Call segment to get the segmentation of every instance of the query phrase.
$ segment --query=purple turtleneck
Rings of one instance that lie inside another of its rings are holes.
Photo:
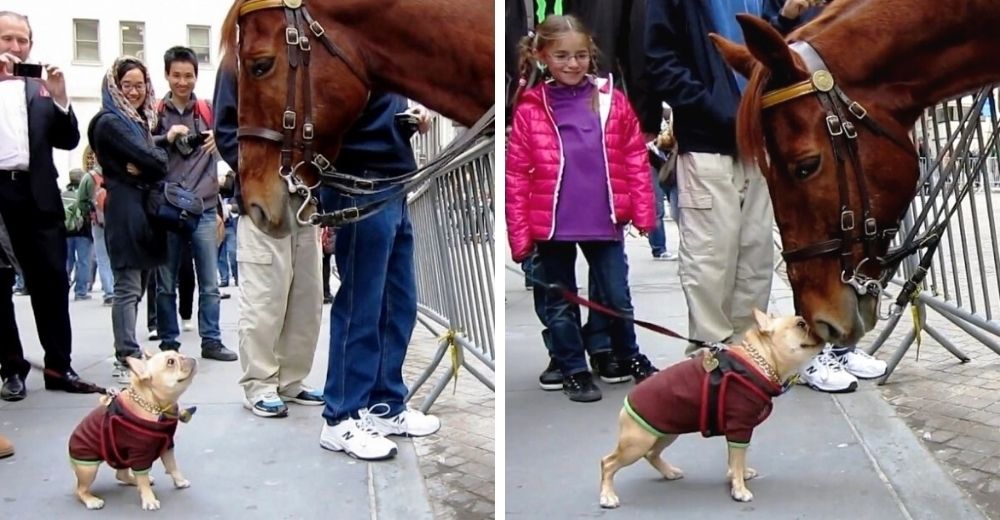
[[[603,133],[599,114],[595,108],[595,85],[587,79],[578,85],[569,86],[552,83],[546,85],[545,92],[556,123],[562,146],[564,161],[561,183],[559,187],[553,241],[622,240],[622,230],[612,222],[608,180],[604,155]]]

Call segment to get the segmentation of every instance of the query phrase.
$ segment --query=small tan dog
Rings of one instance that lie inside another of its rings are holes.
[[[801,317],[770,317],[754,308],[755,327],[749,330],[743,343],[716,351],[705,349],[698,355],[664,369],[640,384],[630,393],[619,416],[620,431],[616,449],[602,459],[600,505],[605,508],[617,508],[620,503],[612,485],[615,472],[643,457],[668,480],[683,478],[683,472],[660,458],[661,452],[673,442],[679,434],[701,431],[704,436],[725,435],[728,441],[728,472],[733,500],[747,502],[753,498],[744,481],[756,477],[756,471],[746,466],[746,450],[754,427],[763,422],[771,412],[771,399],[783,392],[783,385],[822,348],[823,342],[814,337]]]
[[[196,360],[173,351],[165,351],[152,355],[145,353],[143,359],[127,358],[132,373],[130,387],[112,395],[101,398],[101,405],[89,414],[77,427],[70,438],[69,451],[71,462],[77,481],[75,495],[89,509],[101,509],[105,501],[89,492],[101,462],[106,462],[117,470],[116,477],[120,482],[138,487],[142,508],[146,510],[155,510],[161,507],[151,488],[153,480],[149,473],[154,460],[161,459],[176,488],[188,488],[190,484],[179,471],[173,450],[173,437],[179,420],[186,422],[194,409],[180,410],[177,404],[180,396],[190,385],[197,369]]]

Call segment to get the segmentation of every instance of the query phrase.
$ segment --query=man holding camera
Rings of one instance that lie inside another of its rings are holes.
[[[66,234],[64,224],[65,216],[52,155],[53,148],[71,150],[77,146],[80,136],[76,118],[69,104],[64,75],[58,67],[26,63],[32,47],[32,31],[26,16],[7,11],[0,11],[0,154],[0,214],[6,223],[13,252],[18,258],[30,296],[40,342],[45,352],[45,388],[51,390],[61,390],[73,393],[90,393],[93,387],[82,381],[71,367],[71,329],[69,315]],[[16,401],[26,396],[24,381],[29,369],[21,348],[12,305],[0,314],[0,376],[3,380],[0,396],[3,400]],[[0,299],[8,303],[11,298],[11,279],[4,279],[0,285]]]
[[[177,277],[185,248],[191,248],[199,290],[198,313],[198,328],[201,339],[202,357],[223,361],[234,361],[238,356],[222,344],[219,324],[220,300],[217,269],[218,253],[216,238],[216,208],[219,191],[215,155],[216,147],[212,129],[212,110],[206,101],[198,100],[194,94],[198,71],[198,58],[190,48],[176,46],[167,50],[164,56],[165,72],[170,91],[158,105],[158,122],[154,134],[154,142],[168,150],[168,175],[165,182],[178,184],[202,199],[204,208],[194,230],[190,233],[172,231],[168,233],[168,262],[157,271],[157,326],[161,350],[176,350],[180,348],[177,312]]]

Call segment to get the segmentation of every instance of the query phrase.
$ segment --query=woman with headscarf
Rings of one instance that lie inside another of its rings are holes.
[[[135,335],[137,307],[145,286],[143,273],[166,262],[166,232],[151,224],[144,208],[149,189],[166,176],[167,153],[154,145],[150,131],[156,125],[155,97],[147,68],[140,60],[128,56],[117,59],[102,82],[102,110],[92,119],[88,132],[89,140],[103,169],[107,194],[105,205],[105,237],[114,279],[114,292],[112,316],[116,362],[114,377],[120,382],[126,382],[128,377],[126,357],[142,357]]]

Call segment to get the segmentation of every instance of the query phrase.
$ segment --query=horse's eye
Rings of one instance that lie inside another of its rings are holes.
[[[258,58],[250,61],[249,68],[251,74],[255,77],[260,78],[272,69],[274,62],[274,58]]]
[[[814,157],[811,157],[798,161],[791,165],[792,175],[798,180],[802,180],[808,177],[817,171],[820,165],[820,159],[819,155]]]

